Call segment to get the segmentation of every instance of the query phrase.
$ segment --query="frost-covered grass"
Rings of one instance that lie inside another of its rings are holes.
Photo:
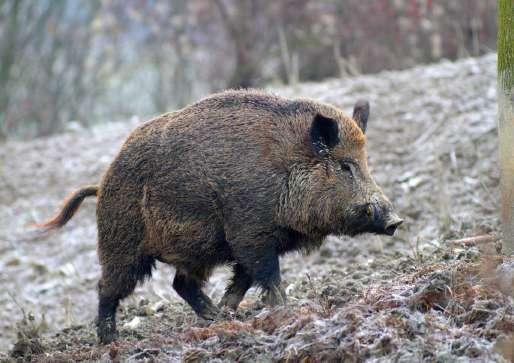
[[[51,215],[66,194],[81,185],[96,183],[136,122],[108,124],[29,142],[9,142],[0,146],[1,183],[0,196],[0,283],[4,294],[0,294],[0,349],[9,350],[15,340],[19,342],[18,351],[28,353],[26,340],[16,338],[15,324],[27,316],[19,331],[35,330],[45,353],[34,360],[119,358],[169,360],[279,360],[290,361],[335,359],[389,361],[395,359],[406,361],[453,361],[457,359],[499,360],[492,347],[513,329],[511,298],[495,290],[496,266],[500,258],[491,243],[476,247],[448,245],[450,239],[498,232],[498,170],[497,163],[495,55],[424,66],[400,72],[384,72],[380,74],[272,90],[289,97],[305,96],[336,104],[349,112],[356,99],[367,98],[371,103],[368,142],[371,170],[406,222],[395,238],[366,235],[357,238],[329,237],[320,251],[308,256],[293,254],[282,259],[283,278],[290,305],[272,311],[261,306],[257,291],[251,291],[233,320],[210,324],[200,321],[170,287],[173,268],[160,264],[153,279],[123,303],[119,324],[122,339],[109,347],[97,347],[92,323],[96,310],[96,284],[99,272],[96,256],[96,228],[94,218],[94,201],[88,201],[62,232],[35,240],[25,238],[26,225]],[[220,299],[228,273],[220,268],[205,289],[215,300]]]

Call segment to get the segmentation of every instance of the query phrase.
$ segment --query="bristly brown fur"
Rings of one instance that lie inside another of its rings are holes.
[[[366,225],[359,219],[364,209],[354,210],[352,206],[366,204],[372,197],[386,206],[386,199],[373,181],[367,169],[364,133],[357,122],[335,107],[307,99],[292,100],[253,90],[232,90],[213,95],[176,112],[168,113],[147,122],[132,132],[105,174],[99,186],[82,189],[71,197],[58,215],[42,226],[53,228],[62,226],[73,215],[83,198],[97,194],[98,251],[102,274],[99,284],[98,334],[101,342],[108,343],[116,338],[115,312],[120,300],[132,293],[138,282],[150,276],[156,260],[173,265],[177,270],[173,283],[174,288],[200,317],[215,320],[219,311],[201,289],[216,265],[229,264],[235,273],[220,304],[236,309],[251,285],[263,288],[265,302],[272,305],[285,302],[285,294],[280,284],[279,256],[289,251],[309,251],[320,246],[325,236],[331,233],[350,233],[350,220],[364,232]],[[357,173],[352,177],[344,164],[344,160],[351,160]]]
[[[48,231],[54,229],[60,228],[64,226],[73,216],[78,209],[83,200],[87,197],[92,196],[96,196],[98,191],[98,186],[87,186],[75,191],[67,197],[63,203],[63,205],[56,215],[47,221],[40,224],[35,224],[35,227],[42,228]]]

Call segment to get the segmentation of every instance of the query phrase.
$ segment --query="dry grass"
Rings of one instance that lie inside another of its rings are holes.
[[[49,216],[65,194],[75,186],[98,181],[125,136],[134,125],[106,125],[83,134],[72,133],[27,143],[7,143],[0,148],[0,160],[10,172],[3,178],[12,188],[0,191],[0,200],[7,202],[0,212],[0,262],[4,268],[0,277],[4,289],[14,292],[26,311],[47,312],[51,332],[38,336],[44,353],[35,355],[39,348],[18,349],[21,359],[37,361],[96,361],[100,360],[193,361],[363,361],[369,359],[389,361],[448,361],[476,359],[484,361],[501,361],[498,351],[508,355],[508,342],[513,330],[512,281],[513,262],[500,255],[500,242],[452,243],[465,236],[479,236],[497,232],[499,225],[496,211],[498,183],[496,157],[495,64],[493,56],[420,67],[412,70],[305,85],[279,91],[284,95],[312,97],[350,109],[356,98],[370,98],[373,109],[368,135],[370,162],[374,175],[406,221],[396,237],[377,241],[377,237],[329,238],[320,252],[309,256],[288,256],[280,262],[289,299],[288,307],[269,310],[255,302],[256,294],[250,293],[233,320],[208,324],[195,318],[194,314],[172,291],[170,283],[171,270],[161,265],[152,280],[123,303],[119,316],[120,340],[106,348],[98,346],[92,321],[96,312],[96,288],[99,271],[96,254],[96,232],[93,201],[87,202],[64,231],[39,240],[21,241],[17,237],[27,224]],[[22,318],[18,307],[10,298],[0,295],[0,350],[10,349],[14,341],[30,341],[30,328],[21,340],[15,335],[14,323]],[[228,274],[218,271],[205,288],[214,301],[220,298]],[[149,315],[137,296],[151,302],[166,301],[166,307]],[[133,330],[123,326],[137,316],[142,323]],[[9,351],[0,355],[4,360],[13,360]]]
[[[405,260],[381,267],[383,275],[390,271],[389,277],[370,284],[345,304],[323,310],[318,297],[313,301],[300,299],[286,307],[261,310],[260,304],[245,302],[246,318],[241,315],[232,320],[216,322],[204,327],[177,325],[177,321],[183,321],[183,313],[169,306],[151,316],[145,317],[145,323],[134,332],[121,331],[121,340],[106,347],[96,346],[92,326],[72,328],[51,339],[41,338],[35,330],[25,325],[23,337],[12,352],[11,356],[36,361],[88,361],[108,358],[113,361],[135,360],[158,361],[172,361],[180,359],[189,362],[216,360],[224,361],[255,360],[290,362],[308,362],[341,361],[358,362],[371,358],[419,360],[455,359],[461,357],[498,361],[501,353],[506,358],[513,357],[509,343],[514,331],[514,309],[511,299],[497,288],[495,272],[498,266],[513,263],[514,259],[499,255],[480,255],[478,259],[455,259],[444,262],[440,258],[455,250],[440,250],[428,261],[419,264],[409,273],[400,273]],[[317,293],[327,282],[321,281],[314,283],[312,279],[306,284],[307,294]],[[127,309],[121,317],[120,326],[143,309]],[[338,295],[346,283],[343,278],[340,285],[325,290]]]

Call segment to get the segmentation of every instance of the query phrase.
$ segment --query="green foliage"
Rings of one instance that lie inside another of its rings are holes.
[[[514,1],[510,0],[499,0],[498,5],[498,40],[497,44],[498,56],[498,65],[499,79],[503,88],[508,92],[511,92],[514,87]]]
[[[498,6],[498,81],[499,139],[500,169],[501,173],[500,187],[501,191],[501,212],[502,227],[504,238],[504,248],[507,254],[514,254],[514,157],[514,105],[514,1],[510,0],[500,0]]]

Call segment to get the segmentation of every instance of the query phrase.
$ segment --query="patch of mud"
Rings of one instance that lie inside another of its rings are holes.
[[[498,180],[496,122],[496,58],[493,54],[478,58],[418,67],[409,70],[310,84],[274,91],[287,96],[306,96],[335,104],[350,112],[356,99],[369,98],[372,107],[368,136],[370,163],[373,173],[406,222],[394,239],[368,235],[357,238],[329,237],[320,250],[308,256],[293,254],[282,259],[283,280],[289,297],[289,307],[273,310],[262,308],[257,292],[252,290],[234,319],[205,326],[171,289],[172,268],[160,264],[153,278],[122,304],[119,323],[121,339],[108,347],[97,347],[93,324],[96,311],[96,285],[99,273],[96,251],[95,201],[87,200],[72,221],[59,233],[36,239],[27,238],[27,225],[50,217],[67,193],[82,185],[96,183],[136,122],[114,123],[29,142],[10,142],[0,145],[0,280],[0,351],[9,358],[14,342],[20,342],[16,325],[28,311],[39,328],[36,334],[44,352],[19,353],[24,357],[41,361],[72,360],[187,361],[264,360],[299,361],[303,359],[362,361],[414,360],[443,361],[462,359],[501,360],[496,351],[508,350],[512,323],[512,299],[498,292],[513,280],[497,282],[498,289],[488,289],[482,266],[490,274],[503,268],[490,256],[496,255],[473,246],[449,246],[447,240],[498,231]],[[206,287],[206,292],[216,300],[220,298],[229,273],[220,268]]]

